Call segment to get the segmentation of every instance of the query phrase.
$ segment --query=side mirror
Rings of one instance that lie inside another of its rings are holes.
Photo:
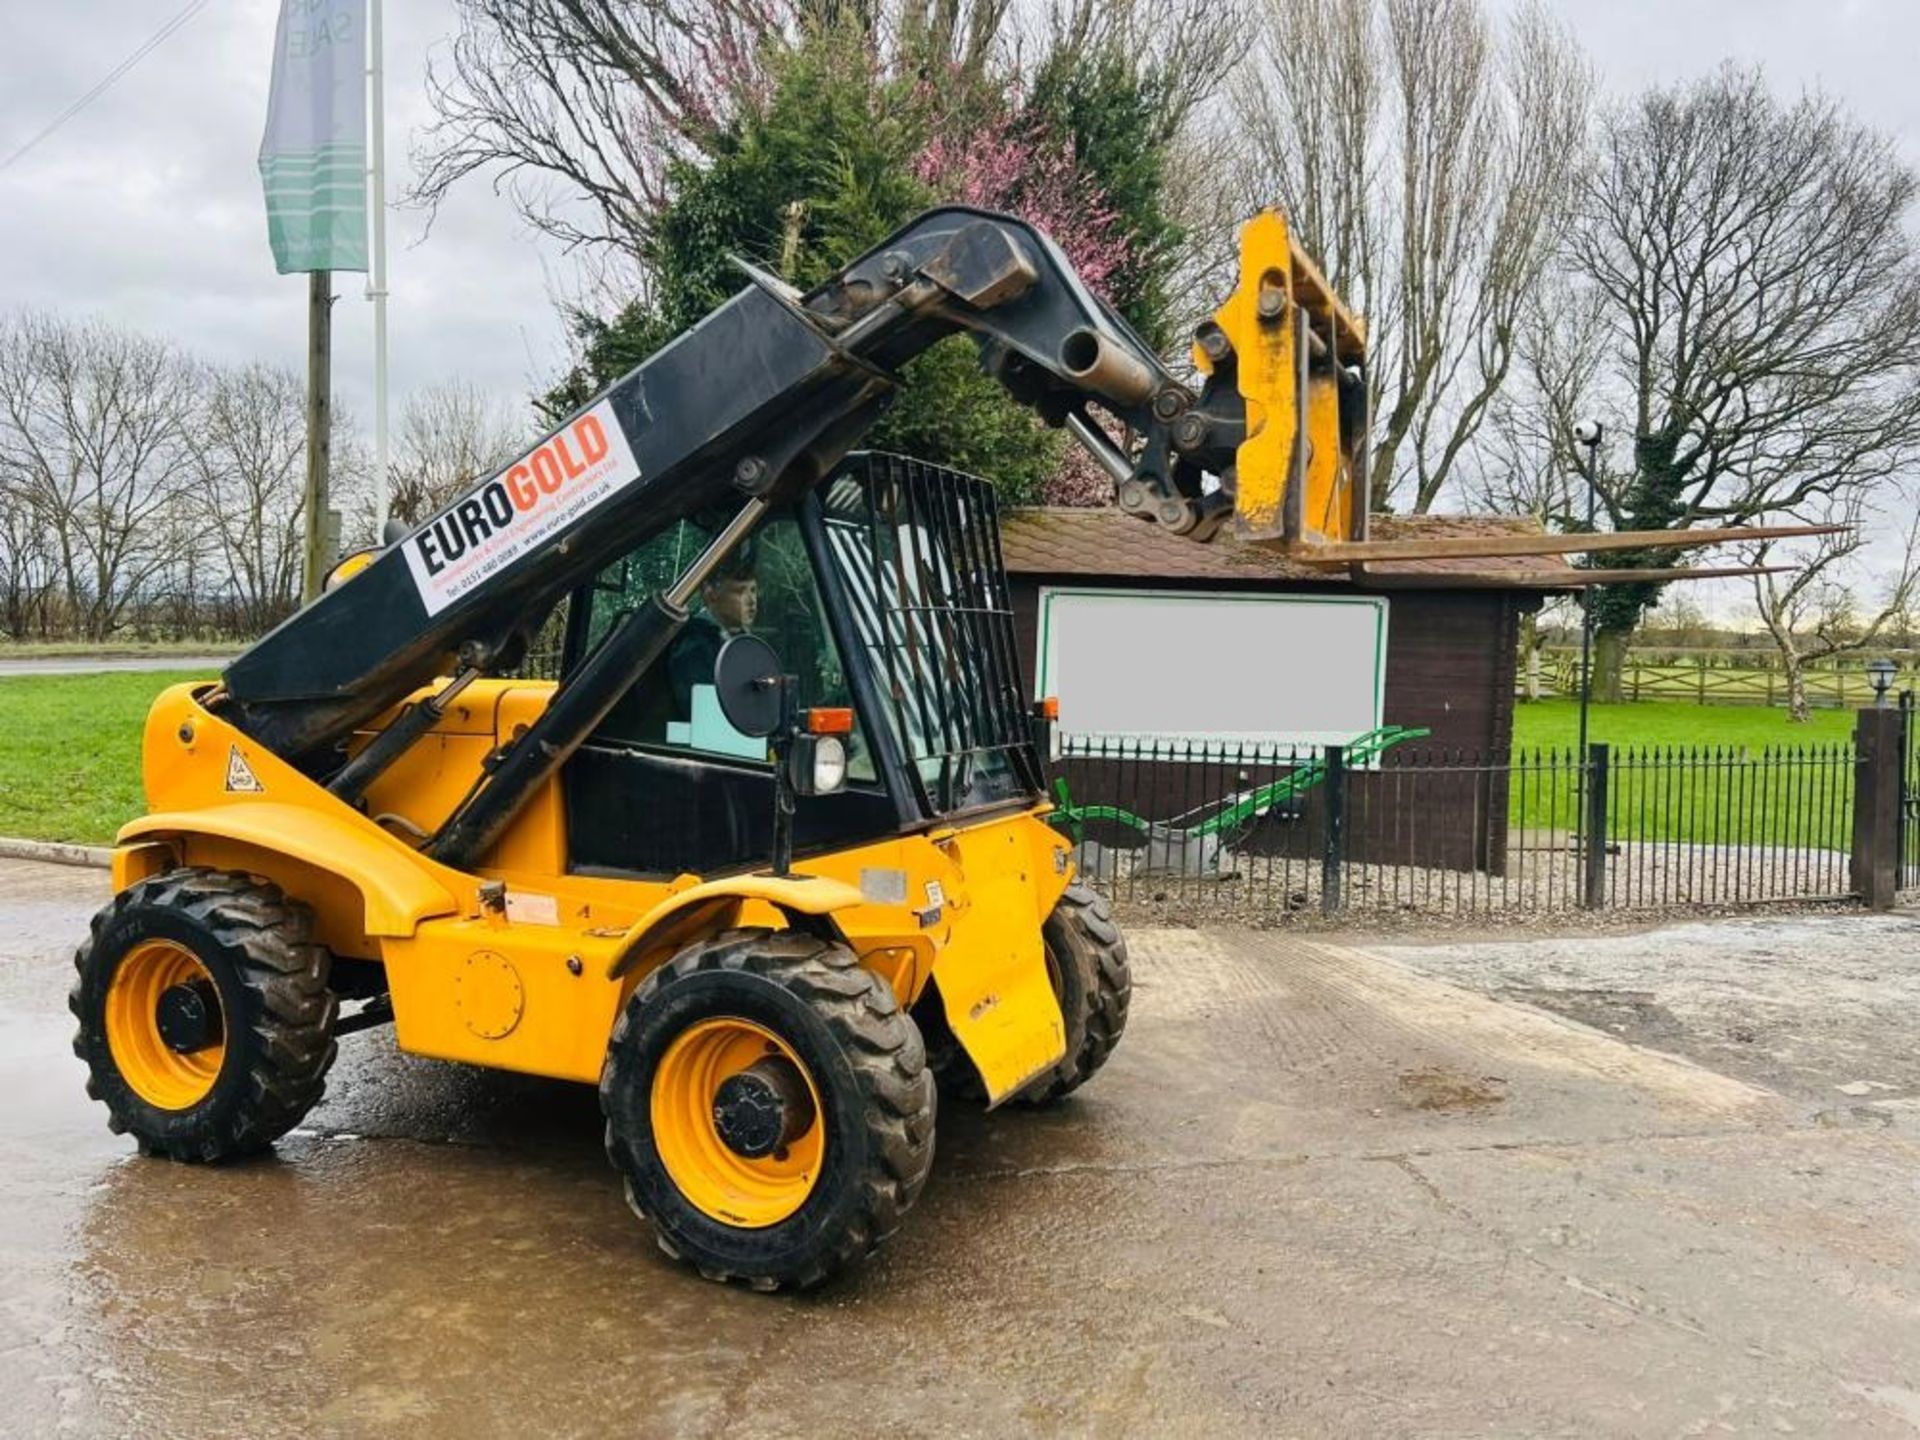
[[[728,724],[741,734],[757,738],[771,737],[782,727],[785,698],[780,658],[771,646],[758,636],[744,633],[732,636],[723,643],[715,660],[714,681],[717,702]]]

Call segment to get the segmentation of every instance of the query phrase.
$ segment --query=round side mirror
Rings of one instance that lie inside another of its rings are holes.
[[[742,633],[731,637],[722,644],[715,661],[714,682],[718,704],[728,723],[741,734],[757,738],[769,737],[779,728],[782,717],[782,674],[779,656],[766,641],[754,635]]]

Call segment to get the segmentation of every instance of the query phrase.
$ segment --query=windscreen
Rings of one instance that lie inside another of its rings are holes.
[[[828,548],[849,599],[854,625],[896,740],[928,812],[941,814],[1040,793],[1042,784],[1025,707],[991,486],[976,478],[900,457],[872,454],[853,456],[822,495]]]

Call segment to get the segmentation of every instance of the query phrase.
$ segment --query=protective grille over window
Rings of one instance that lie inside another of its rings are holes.
[[[845,581],[855,619],[896,737],[929,809],[943,813],[1042,789],[1022,685],[991,485],[977,478],[903,457],[863,453],[851,457],[823,495],[828,545]]]

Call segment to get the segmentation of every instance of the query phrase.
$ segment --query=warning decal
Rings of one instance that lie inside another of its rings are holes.
[[[234,793],[264,793],[264,787],[254,774],[237,745],[231,745],[225,783],[226,791]]]
[[[640,470],[609,402],[602,401],[518,460],[434,517],[404,542],[409,568],[428,615],[436,614],[638,479]]]

